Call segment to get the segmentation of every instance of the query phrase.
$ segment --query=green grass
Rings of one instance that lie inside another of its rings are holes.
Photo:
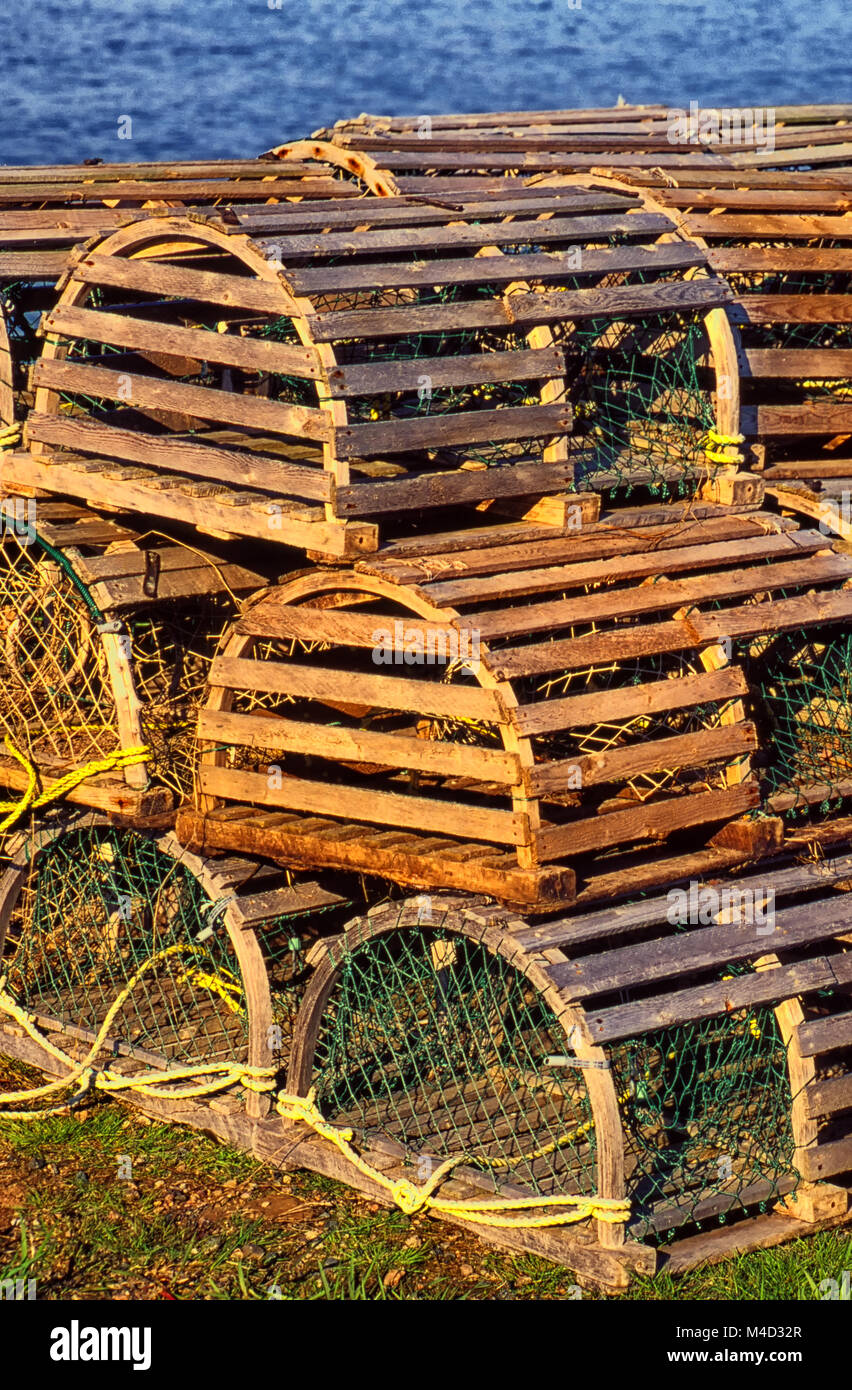
[[[510,1256],[484,1246],[467,1233],[425,1216],[412,1217],[368,1203],[344,1186],[310,1173],[283,1174],[194,1131],[152,1122],[114,1101],[98,1101],[81,1117],[55,1117],[30,1123],[0,1123],[0,1279],[36,1279],[38,1298],[415,1301],[430,1300],[562,1300],[603,1297],[580,1289],[572,1273],[531,1256]],[[820,1298],[820,1282],[852,1268],[852,1236],[834,1231],[694,1271],[676,1280],[662,1273],[653,1280],[636,1276],[624,1299],[673,1301],[810,1300]],[[22,1082],[30,1072],[0,1062],[0,1090]]]

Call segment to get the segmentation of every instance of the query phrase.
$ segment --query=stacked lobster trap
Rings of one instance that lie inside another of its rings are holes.
[[[171,169],[183,197],[96,168],[98,205],[88,241],[66,235],[62,273],[39,327],[38,355],[17,406],[24,434],[1,454],[0,613],[2,1049],[56,1078],[5,1100],[3,1114],[28,1117],[102,1089],[245,1146],[275,1163],[314,1167],[408,1211],[429,1210],[509,1247],[547,1254],[602,1289],[625,1288],[632,1270],[677,1269],[844,1219],[852,1160],[848,916],[852,781],[848,660],[852,565],[843,531],[812,496],[767,487],[742,364],[759,362],[737,319],[759,293],[723,277],[734,264],[655,169],[742,194],[755,152],[663,151],[665,110],[621,109],[450,125],[426,154],[405,129],[337,131],[268,153],[262,200],[247,169],[220,170],[221,197]],[[798,139],[840,164],[839,112],[810,120],[789,114]],[[791,189],[802,151],[789,137],[766,176]],[[827,285],[818,284],[807,309],[815,324]],[[827,293],[824,332],[840,312]]]

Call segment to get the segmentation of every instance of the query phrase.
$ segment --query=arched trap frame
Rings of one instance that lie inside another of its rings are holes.
[[[734,652],[802,628],[828,648],[832,626],[848,620],[850,562],[823,533],[759,511],[717,516],[712,521],[642,527],[632,534],[609,525],[587,526],[579,536],[544,543],[532,569],[527,547],[492,547],[455,559],[442,554],[361,562],[353,574],[319,570],[267,591],[246,607],[211,668],[209,696],[200,716],[199,801],[179,815],[178,833],[194,846],[261,853],[285,862],[355,868],[416,887],[467,888],[542,911],[594,891],[597,879],[618,869],[617,855],[644,854],[645,887],[670,877],[684,847],[725,848],[734,861],[778,848],[781,823],[752,813],[772,810],[771,791],[753,766],[763,708]]]
[[[263,585],[262,576],[227,559],[174,543],[160,533],[137,533],[110,518],[62,501],[8,497],[0,509],[0,607],[4,616],[0,654],[0,783],[22,796],[19,814],[58,797],[136,818],[159,814],[192,791],[195,711],[219,634],[238,610],[239,595]],[[6,803],[2,818],[12,824],[15,802]]]
[[[703,267],[701,254],[685,242],[656,244],[675,229],[670,218],[645,211],[632,193],[570,186],[543,190],[519,218],[510,195],[486,205],[468,201],[454,211],[381,197],[356,213],[347,199],[320,214],[291,205],[238,214],[230,232],[200,219],[163,218],[129,226],[79,255],[45,328],[45,351],[33,374],[37,399],[26,430],[31,453],[7,454],[2,470],[7,487],[29,484],[190,523],[204,529],[349,557],[373,551],[389,518],[449,508],[470,525],[506,512],[535,515],[536,500],[555,493],[565,529],[566,496],[587,486],[586,473],[621,474],[649,459],[696,485],[710,472],[705,435],[715,418],[711,395],[695,378],[694,355],[704,348],[702,319],[731,296],[725,284]],[[607,435],[590,460],[587,429]],[[570,397],[576,386],[578,440],[573,444]],[[604,402],[612,400],[611,418],[600,426]]]
[[[340,895],[253,859],[204,860],[186,851],[173,836],[119,829],[89,812],[43,822],[16,837],[0,888],[0,944],[4,981],[0,1002],[0,1048],[64,1076],[83,1053],[89,1066],[102,1073],[108,1056],[111,1088],[143,1102],[151,1095],[166,1103],[204,1095],[225,1112],[265,1115],[278,1073],[286,1065],[293,1022],[309,973],[305,957],[322,932],[334,928],[325,918],[345,901]],[[25,1039],[23,1054],[15,1052],[14,1037]],[[60,1047],[65,1059],[49,1052],[51,1041]],[[36,1114],[44,1102],[34,1095],[32,1107]],[[57,1104],[69,1104],[70,1096],[59,1094]],[[76,1091],[87,1089],[78,1073]]]
[[[845,1187],[818,1181],[849,1166],[849,1077],[821,1078],[816,1050],[845,1030],[850,974],[843,895],[830,890],[850,871],[848,858],[792,866],[744,879],[699,883],[618,909],[530,925],[486,905],[438,894],[376,908],[329,943],[304,998],[296,1027],[287,1093],[313,1097],[313,1126],[322,1137],[345,1131],[365,1162],[361,1169],[330,1161],[331,1148],[307,1137],[297,1151],[301,1161],[361,1186],[378,1172],[415,1185],[425,1206],[446,1182],[445,1208],[463,1221],[465,1200],[498,1217],[517,1236],[526,1217],[577,1217],[560,1236],[564,1263],[606,1277],[608,1257],[680,1270],[724,1255],[725,1249],[770,1244],[842,1218],[848,1205]]]

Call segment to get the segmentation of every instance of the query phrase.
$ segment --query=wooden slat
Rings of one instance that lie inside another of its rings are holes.
[[[704,513],[691,501],[688,513],[682,508],[659,507],[651,530],[628,508],[608,515],[598,524],[585,524],[582,531],[554,537],[545,530],[537,532],[535,558],[538,565],[565,563],[647,552],[651,545],[657,550],[778,533],[796,528],[791,520],[762,511],[738,516],[728,508],[725,513]],[[473,538],[469,533],[452,532],[448,540],[434,534],[386,543],[381,553],[369,562],[370,572],[390,575],[398,580],[428,584],[483,574],[530,570],[530,527],[528,523],[500,530],[492,527]],[[623,516],[624,522],[619,526],[612,524]]]
[[[431,389],[446,386],[542,379],[564,373],[564,353],[556,345],[543,348],[517,351],[464,354],[451,357],[426,358],[420,357],[407,361],[380,361],[339,366],[330,372],[329,379],[332,395],[342,398],[394,392],[418,391],[427,379]]]
[[[747,435],[802,435],[846,433],[852,428],[852,402],[838,402],[831,400],[820,400],[791,405],[744,406],[741,415],[741,427]]]
[[[341,762],[366,762],[419,770],[448,776],[459,775],[516,786],[521,782],[517,756],[495,750],[418,737],[410,732],[392,734],[255,714],[242,714],[203,709],[199,716],[198,737],[217,743],[307,754]]]
[[[852,295],[812,293],[792,294],[769,294],[749,293],[738,296],[736,303],[729,311],[731,321],[740,324],[771,324],[780,323],[843,324],[852,322]]]
[[[242,277],[176,266],[150,260],[131,259],[93,254],[82,259],[74,268],[74,280],[89,284],[135,290],[164,297],[179,297],[280,316],[287,308],[285,296],[275,285],[249,277]],[[167,228],[163,229],[164,240],[168,239]]]
[[[3,486],[44,488],[48,492],[87,499],[95,503],[175,520],[233,536],[246,536],[279,545],[287,545],[323,552],[330,556],[350,556],[377,548],[377,529],[371,523],[323,521],[321,513],[302,504],[277,501],[260,493],[229,494],[230,499],[239,495],[246,505],[233,505],[217,496],[196,497],[183,488],[204,486],[179,476],[153,474],[128,480],[88,470],[86,462],[69,455],[58,455],[49,463],[31,453],[6,453],[0,456],[0,481]],[[224,490],[221,485],[209,484],[210,488]]]
[[[852,1074],[845,1074],[817,1081],[808,1086],[805,1093],[805,1101],[810,1118],[816,1118],[852,1108]]]
[[[601,289],[587,289],[513,294],[503,299],[483,299],[435,305],[418,305],[367,309],[335,310],[306,319],[315,342],[330,342],[351,338],[370,338],[419,333],[462,331],[473,328],[503,328],[514,325],[533,325],[600,317],[624,318],[706,308],[730,302],[733,294],[723,280],[695,279]]]
[[[21,251],[0,253],[0,280],[14,281],[21,280],[35,280],[56,281],[67,267],[69,253],[65,251]],[[0,233],[0,244],[4,240]]]
[[[739,237],[750,238],[806,239],[824,237],[843,239],[852,236],[852,215],[821,216],[800,214],[745,215],[733,214],[706,215],[694,214],[688,218],[688,229],[692,235],[709,238],[731,239]]]
[[[755,725],[744,723],[648,741],[628,747],[618,748],[537,765],[529,774],[529,789],[532,794],[547,796],[579,786],[583,788],[635,777],[652,772],[706,766],[720,760],[729,760],[758,747]]]
[[[774,922],[760,934],[759,923],[736,921],[697,928],[643,943],[619,947],[573,961],[551,965],[548,972],[566,996],[578,999],[611,992],[623,988],[649,984],[764,956],[771,949],[773,953],[827,940],[849,928],[848,913],[842,894],[829,899],[789,908],[775,915]]]
[[[702,309],[729,302],[733,295],[725,282],[717,279],[696,279],[667,281],[646,285],[620,286],[608,289],[566,290],[512,294],[506,300],[512,320],[518,323],[543,323],[599,317],[619,318],[659,314],[672,310]]]
[[[297,377],[318,378],[322,370],[316,354],[310,349],[258,338],[249,338],[203,330],[178,327],[170,324],[88,309],[60,305],[44,316],[41,328],[64,337],[84,339],[123,347],[191,357],[238,367],[250,372],[280,373]]]
[[[295,236],[287,238],[286,251],[280,236],[273,241],[284,257],[310,257],[347,254],[376,254],[469,246],[475,249],[486,245],[539,244],[548,241],[578,242],[622,233],[649,236],[675,230],[674,223],[662,214],[631,213],[538,220],[518,219],[511,222],[481,222],[471,226],[463,225],[350,233],[333,233],[323,236]],[[264,248],[268,239],[258,238],[259,244]]]
[[[730,541],[667,548],[623,555],[614,555],[604,559],[545,567],[517,572],[428,583],[424,589],[436,604],[476,603],[496,598],[506,599],[599,582],[635,579],[739,561],[774,558],[826,548],[828,537],[815,532],[796,532],[792,534],[767,534]]]
[[[800,1054],[805,1057],[814,1056],[852,1045],[852,1011],[807,1021],[799,1026],[797,1037]]]
[[[540,860],[544,862],[577,855],[615,844],[651,839],[661,840],[676,830],[699,824],[732,819],[759,804],[759,792],[756,783],[744,783],[726,791],[701,792],[639,805],[622,811],[613,811],[562,825],[545,825],[536,834],[535,840]]]
[[[846,579],[852,576],[852,559],[830,553],[789,561],[699,574],[682,579],[657,578],[655,582],[617,590],[530,605],[477,612],[475,622],[484,640],[506,638],[545,630],[555,633],[559,628],[607,619],[621,618],[783,588],[796,588],[815,583]],[[566,577],[566,588],[571,583],[570,572]]]
[[[751,377],[774,378],[829,379],[846,378],[852,375],[852,349],[787,349],[783,348],[765,349],[746,348],[742,352]]]
[[[114,200],[125,203],[140,203],[165,200],[196,205],[209,201],[246,201],[277,197],[315,197],[324,191],[345,198],[357,198],[360,191],[327,177],[303,178],[288,176],[287,165],[278,165],[267,179],[216,179],[200,180],[187,178],[159,181],[128,178],[94,184],[81,179],[71,182],[28,183],[18,182],[6,187],[0,180],[0,205],[34,201],[69,202],[76,204],[99,203],[105,200]]]
[[[242,489],[247,487],[319,501],[330,501],[332,494],[332,477],[323,471],[238,449],[230,450],[178,438],[113,427],[80,417],[54,416],[33,412],[27,417],[26,432],[29,439],[82,452],[144,464],[157,468],[178,469],[192,476],[217,479]]]
[[[345,517],[368,516],[405,509],[461,504],[491,499],[523,496],[541,493],[560,492],[572,483],[574,475],[573,463],[569,460],[544,463],[520,461],[493,468],[438,470],[390,480],[360,480],[335,490],[335,514]]]
[[[441,683],[401,677],[357,673],[347,670],[301,667],[291,662],[281,663],[223,656],[216,656],[208,677],[210,685],[253,691],[263,691],[334,703],[342,701],[374,707],[401,710],[439,717],[481,720],[493,723],[501,723],[505,716],[497,695],[493,691],[449,686]]]
[[[852,271],[852,247],[819,247],[731,246],[712,246],[707,251],[708,264],[722,273],[737,272],[763,272],[778,271],[791,272]]]
[[[429,622],[413,613],[403,617],[381,613],[366,616],[348,611],[339,612],[306,604],[291,604],[277,601],[277,596],[272,594],[250,608],[237,622],[234,629],[237,633],[273,639],[288,639],[294,637],[308,641],[318,641],[370,650],[384,644],[403,654],[407,634],[416,634],[418,640],[454,651],[458,648],[459,631],[451,622]],[[400,655],[400,665],[405,665]]]
[[[492,672],[502,679],[524,674],[544,674],[557,669],[576,669],[589,665],[603,665],[640,655],[702,647],[726,637],[735,638],[788,630],[796,627],[844,620],[852,616],[852,592],[815,594],[791,599],[774,599],[771,604],[749,604],[713,613],[694,614],[687,620],[673,620],[532,647],[494,653],[490,662]]]
[[[836,956],[825,956],[773,969],[767,969],[730,980],[673,992],[669,994],[586,1014],[586,1024],[594,1042],[609,1042],[665,1027],[671,1027],[752,1006],[769,1004],[807,992],[852,981],[852,955]]]
[[[76,391],[132,406],[179,411],[200,419],[209,419],[250,428],[266,428],[282,434],[293,434],[317,440],[327,440],[331,434],[330,416],[322,409],[298,406],[222,390],[164,380],[133,373],[120,373],[109,369],[66,360],[41,359],[33,368],[32,384],[70,392]]]
[[[445,199],[393,199],[385,197],[367,202],[361,199],[338,203],[271,205],[233,209],[233,215],[240,228],[255,238],[266,238],[277,233],[284,237],[312,232],[335,235],[346,228],[356,232],[365,228],[386,231],[399,227],[405,229],[469,222],[522,215],[527,217],[622,212],[641,206],[635,195],[588,191],[575,187],[550,188],[540,184],[537,188],[526,187],[524,197],[515,198],[511,187],[495,198],[479,200],[476,194],[447,203]],[[282,239],[282,255],[286,263],[288,241]]]
[[[257,855],[270,855],[282,862],[316,867],[325,866],[376,874],[398,883],[418,887],[445,887],[470,893],[482,892],[499,900],[537,908],[573,899],[574,872],[563,867],[526,870],[518,868],[515,855],[481,855],[489,846],[457,841],[458,850],[466,849],[465,855],[430,853],[429,842],[416,835],[379,835],[372,825],[355,826],[286,814],[260,815],[247,806],[236,819],[218,820],[216,811],[205,818],[187,807],[179,816],[180,842],[206,850],[235,849]]]
[[[513,939],[526,949],[537,950],[566,948],[572,956],[582,947],[594,949],[592,943],[621,942],[628,935],[667,923],[672,897],[667,893],[663,896],[617,905],[538,925],[530,925],[513,932]],[[824,891],[852,875],[852,856],[847,855],[832,859],[798,863],[780,870],[763,871],[744,877],[717,881],[711,872],[711,879],[718,892],[745,893],[761,899],[770,888],[777,900],[816,890]],[[697,895],[703,886],[700,880],[679,869],[671,874],[671,883],[688,877]],[[818,1020],[817,1028],[833,1023],[833,1019]],[[818,1045],[804,1055],[811,1055],[823,1049]],[[800,1032],[806,1032],[812,1025],[801,1026]],[[850,1028],[852,1033],[852,1014],[849,1014]],[[827,1036],[830,1041],[832,1035],[829,1027]]]
[[[616,722],[654,713],[687,707],[691,705],[733,699],[748,692],[748,684],[740,666],[728,666],[716,671],[702,672],[667,680],[658,680],[624,688],[537,702],[517,708],[512,714],[514,724],[522,735],[530,737],[563,729],[582,727],[603,722]]]
[[[287,269],[285,278],[296,293],[308,295],[355,289],[425,287],[455,284],[509,283],[518,279],[520,269],[526,279],[547,280],[590,276],[628,270],[653,272],[674,269],[684,269],[704,264],[706,257],[702,248],[680,243],[655,246],[629,246],[568,252],[525,253],[520,264],[516,256],[506,261],[499,256],[458,259],[438,259],[422,262],[371,264],[366,265],[343,263],[336,265]]]
[[[267,774],[203,766],[199,770],[199,783],[203,793],[228,800],[267,806],[288,807],[299,811],[350,819],[355,818],[362,822],[439,832],[464,838],[482,839],[499,844],[523,845],[528,837],[527,817],[522,814],[447,801],[437,797],[407,796],[374,789],[367,790],[347,784],[332,784],[285,776],[281,780],[281,786],[271,786]]]
[[[338,428],[335,433],[335,448],[339,458],[349,459],[381,453],[393,453],[487,441],[513,440],[563,434],[571,429],[572,411],[568,404],[552,404],[430,415]]]

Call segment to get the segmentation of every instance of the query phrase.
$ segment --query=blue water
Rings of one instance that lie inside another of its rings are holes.
[[[847,0],[520,0],[282,0],[211,0],[0,0],[0,162],[57,162],[97,156],[107,160],[244,156],[360,111],[405,113],[607,105],[622,95],[628,101],[732,106],[851,100],[852,7]],[[121,116],[131,116],[132,139],[118,139]]]

